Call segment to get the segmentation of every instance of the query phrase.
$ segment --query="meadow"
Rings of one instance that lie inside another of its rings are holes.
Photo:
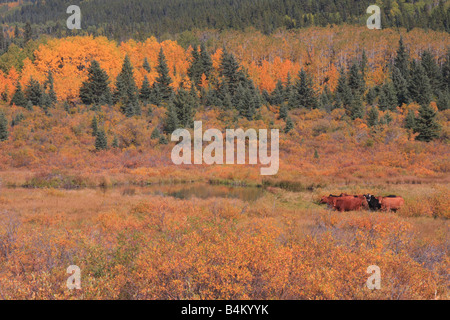
[[[103,189],[89,188],[78,190],[51,189],[2,188],[0,195],[0,298],[5,299],[449,299],[449,233],[448,188],[447,184],[402,184],[366,187],[336,186],[312,191],[292,192],[277,188],[268,188],[257,202],[214,197],[206,199],[193,198],[185,200],[148,194],[146,188],[132,187]],[[397,192],[405,197],[407,205],[398,213],[386,213],[362,211],[342,214],[318,205],[320,195],[342,190],[351,193],[369,191],[376,193]],[[68,265],[78,265],[81,269],[81,290],[70,291],[66,287]],[[365,286],[369,275],[365,272],[370,265],[379,265],[382,277],[381,290],[370,290]]]

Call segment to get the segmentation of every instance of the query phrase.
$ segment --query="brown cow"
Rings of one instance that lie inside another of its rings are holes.
[[[348,211],[355,211],[360,210],[363,208],[367,209],[368,208],[368,204],[366,198],[362,195],[360,196],[348,196],[337,198],[333,206],[336,210],[341,212]]]
[[[323,196],[320,201],[321,204],[326,204],[329,206],[333,207],[335,203],[336,199],[346,196],[348,196],[347,194],[343,193],[342,192],[340,196],[330,194],[329,196]]]
[[[403,206],[405,201],[402,197],[398,196],[390,196],[388,197],[377,197],[377,199],[381,205],[381,209],[384,211],[390,211],[388,210],[394,211],[394,212],[398,210]]]

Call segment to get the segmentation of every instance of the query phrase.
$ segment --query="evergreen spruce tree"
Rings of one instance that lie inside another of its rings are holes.
[[[241,116],[243,116],[250,120],[254,117],[256,111],[260,106],[260,100],[256,91],[252,83],[248,87],[243,85],[242,83],[239,83],[232,101]]]
[[[287,120],[288,114],[288,109],[286,105],[284,104],[282,105],[281,105],[279,113],[279,119]]]
[[[25,118],[23,114],[21,112],[19,113],[13,118],[11,122],[11,126],[13,127],[17,125]]]
[[[383,120],[383,123],[389,125],[392,121],[393,119],[390,111],[388,110],[387,110],[382,120]]]
[[[25,107],[27,110],[32,111],[33,109],[33,104],[29,99]]]
[[[348,75],[348,84],[351,90],[353,95],[357,94],[361,95],[364,93],[365,89],[365,84],[364,77],[362,73],[359,68],[358,64],[354,61],[350,68]]]
[[[363,48],[363,50],[359,67],[360,71],[361,72],[363,81],[366,74],[368,62],[368,59],[365,51]]]
[[[314,159],[319,159],[319,155],[317,149],[315,149],[314,152]]]
[[[99,100],[98,104],[103,105],[107,105],[109,106],[113,104],[113,96],[111,91],[109,87],[110,86],[108,86],[104,93],[101,96]]]
[[[450,91],[446,91],[446,90],[438,93],[437,104],[439,110],[442,111],[449,109],[450,109]]]
[[[416,140],[429,142],[434,139],[439,137],[439,135],[441,128],[437,120],[437,114],[429,104],[426,105],[422,105],[419,109],[419,116],[415,119],[415,123],[414,132],[419,134],[417,135]]]
[[[444,91],[448,91],[450,94],[450,45],[447,50],[447,51],[444,62],[442,66],[442,72],[441,70],[442,76],[442,85],[441,89]]]
[[[241,75],[239,71],[240,67],[233,54],[229,53],[226,49],[224,49],[220,63],[219,74],[222,79],[221,86],[227,88],[229,93],[233,96],[237,89],[239,84],[239,80]]]
[[[367,117],[367,124],[371,127],[378,125],[379,121],[379,113],[377,108],[376,107],[372,107],[368,110]]]
[[[338,83],[335,92],[335,107],[338,108],[344,108],[349,109],[353,102],[353,95],[351,89],[348,84],[347,79],[347,77],[343,69],[340,70],[340,75],[338,79]]]
[[[366,95],[366,100],[369,105],[373,105],[378,95],[378,92],[377,87],[373,87],[369,89]]]
[[[393,83],[397,98],[397,105],[400,106],[403,104],[407,104],[411,102],[410,96],[408,88],[408,82],[403,76],[401,72],[398,68],[394,66],[391,78],[392,78],[392,83]]]
[[[22,88],[20,82],[17,82],[15,92],[10,102],[11,105],[15,104],[15,105],[23,107],[26,107],[28,101],[25,97],[24,92],[23,94]]]
[[[411,79],[409,83],[409,91],[411,95],[412,100],[415,101],[421,105],[426,105],[430,104],[432,97],[432,90],[429,79],[424,69],[421,64],[414,61],[412,61],[411,66]]]
[[[113,99],[114,103],[122,103],[122,112],[128,116],[132,116],[139,113],[137,112],[138,104],[138,89],[135,83],[133,69],[128,55],[126,55],[123,64],[121,71],[117,77],[116,82],[116,88],[114,92]]]
[[[41,105],[41,98],[43,93],[42,88],[38,81],[33,79],[32,77],[31,77],[27,86],[26,85],[25,94],[26,99],[32,102],[32,104],[36,106]]]
[[[20,37],[20,31],[17,25],[16,25],[14,29],[14,36],[15,40],[19,39]]]
[[[353,95],[353,98],[350,104],[350,106],[346,107],[347,112],[347,116],[348,114],[352,120],[354,120],[358,118],[363,118],[364,112],[364,108],[363,103],[361,97],[359,93],[355,93],[355,95]]]
[[[293,96],[291,96],[290,104],[290,108],[303,108],[314,109],[318,107],[318,103],[317,99],[316,94],[313,88],[312,78],[302,69],[299,74],[299,78],[297,80],[293,89]]]
[[[378,103],[380,110],[384,111],[388,110],[395,111],[397,106],[398,101],[397,99],[397,95],[395,91],[395,88],[392,82],[388,82],[383,85],[379,97],[379,103]]]
[[[173,102],[173,106],[177,112],[178,125],[185,128],[191,128],[193,125],[193,118],[195,111],[198,108],[196,99],[192,96],[190,92],[186,91],[184,88],[180,88],[177,93]]]
[[[32,30],[31,26],[29,22],[26,22],[24,30],[24,42],[25,44],[31,40],[32,40]]]
[[[284,89],[284,101],[289,101],[289,98],[290,100],[293,93],[293,88],[291,75],[289,72],[287,75],[286,83]]]
[[[48,113],[48,109],[52,107],[53,105],[52,101],[51,101],[50,97],[47,93],[43,91],[41,97],[39,104],[40,107],[44,109],[46,113]]]
[[[410,109],[407,114],[405,118],[404,126],[405,128],[410,130],[414,130],[416,126],[416,118],[413,110]]]
[[[436,97],[442,86],[442,78],[441,71],[429,50],[425,50],[422,54],[421,57],[421,64],[424,69],[425,73],[429,79],[432,91]]]
[[[205,74],[207,80],[208,79],[209,80],[211,76],[211,73],[213,69],[213,65],[212,60],[209,54],[206,49],[206,48],[203,42],[202,42],[200,46],[200,60],[202,68],[202,74]]]
[[[171,96],[173,91],[171,86],[172,80],[169,75],[169,69],[167,65],[166,59],[162,47],[158,57],[158,65],[157,69],[158,73],[158,76],[155,83],[154,82],[154,87],[157,88],[155,92],[156,92],[158,96],[157,99],[160,101],[168,100]]]
[[[91,123],[92,133],[93,136],[97,136],[98,130],[98,123],[97,118],[95,115],[92,119]]]
[[[159,130],[158,127],[154,127],[156,128],[152,131],[151,138],[152,139],[159,139],[161,135]]]
[[[332,103],[333,97],[328,85],[325,85],[324,89],[319,98],[319,104],[320,108],[325,110],[329,112],[330,111],[332,110]]]
[[[49,70],[47,74],[47,78],[45,83],[44,86],[44,90],[48,90],[48,94],[52,104],[55,104],[57,101],[57,97],[56,93],[54,89],[54,80],[52,72]]]
[[[97,133],[95,143],[95,147],[97,151],[104,150],[105,150],[108,148],[107,144],[107,140],[105,132],[103,128],[101,128],[97,130]]]
[[[9,133],[8,122],[4,113],[0,109],[0,142],[8,139]]]
[[[289,117],[287,117],[286,124],[284,131],[284,133],[287,133],[291,131],[294,127],[294,125],[291,118]]]
[[[200,58],[200,55],[197,48],[192,49],[192,62],[188,70],[188,75],[191,81],[194,85],[198,87],[200,83],[202,72],[202,66]]]
[[[275,88],[272,92],[270,96],[270,103],[273,105],[281,105],[284,101],[284,89],[283,84],[281,80],[278,80],[276,84]]]
[[[88,69],[88,79],[84,82],[82,84],[80,88],[80,97],[83,103],[88,105],[93,104],[97,104],[111,96],[109,85],[109,78],[106,72],[102,69],[100,67],[99,63],[94,59]]]
[[[148,58],[144,58],[143,67],[143,69],[147,71],[149,74],[151,71],[151,67],[147,59]]]
[[[144,79],[140,92],[139,96],[141,101],[146,104],[146,103],[150,102],[150,100],[152,92],[148,78],[145,75]]]
[[[165,120],[163,129],[165,133],[170,134],[174,132],[179,126],[177,112],[173,104],[171,103],[170,102],[167,110],[166,113],[166,118]]]
[[[399,48],[398,48],[396,57],[394,60],[394,66],[399,69],[400,72],[404,79],[405,79],[408,83],[410,74],[409,71],[409,64],[410,64],[409,60],[409,56],[407,52],[403,42],[403,38],[401,37],[399,41]]]
[[[118,139],[116,135],[115,135],[112,142],[112,148],[118,148],[119,146]]]

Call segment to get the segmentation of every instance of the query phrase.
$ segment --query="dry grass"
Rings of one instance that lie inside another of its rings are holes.
[[[235,199],[180,200],[150,195],[145,188],[132,187],[83,190],[2,188],[0,192],[0,298],[39,299],[122,299],[340,299],[449,299],[449,221],[444,214],[410,214],[412,205],[397,213],[352,212],[343,214],[331,211],[314,203],[319,194],[338,191],[360,193],[370,189],[356,186],[341,190],[338,186],[313,192],[290,192],[271,188],[261,199],[251,204]],[[395,193],[403,195],[409,204],[428,194],[427,204],[435,203],[448,189],[446,185],[422,185],[379,186],[371,189],[375,193]],[[82,268],[82,291],[71,292],[65,288],[65,269],[73,263]],[[368,275],[364,272],[370,264],[378,264],[382,271],[383,289],[372,293],[364,285]],[[441,204],[435,204],[432,212],[440,212]]]

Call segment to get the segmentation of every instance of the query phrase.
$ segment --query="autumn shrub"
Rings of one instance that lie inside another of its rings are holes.
[[[76,189],[86,187],[89,185],[89,181],[85,178],[78,175],[68,175],[61,173],[56,172],[50,173],[45,172],[41,172],[36,174],[30,179],[24,183],[23,187],[28,188],[55,188],[72,189]]]

